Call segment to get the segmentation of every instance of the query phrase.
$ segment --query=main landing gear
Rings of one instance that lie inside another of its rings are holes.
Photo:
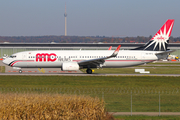
[[[91,69],[87,69],[86,72],[88,74],[92,74],[92,70]]]

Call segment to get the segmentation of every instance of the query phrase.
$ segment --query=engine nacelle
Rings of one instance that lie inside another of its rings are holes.
[[[66,62],[62,64],[62,70],[64,71],[69,70],[73,70],[71,71],[75,70],[79,70],[79,66],[77,62]]]

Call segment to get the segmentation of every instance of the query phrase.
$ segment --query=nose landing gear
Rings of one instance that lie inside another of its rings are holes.
[[[19,73],[22,73],[22,70],[19,70]]]

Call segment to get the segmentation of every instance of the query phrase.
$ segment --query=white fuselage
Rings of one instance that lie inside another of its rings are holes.
[[[27,68],[61,68],[63,63],[68,62],[77,62],[77,63],[81,61],[87,60],[100,58],[109,56],[114,52],[111,50],[85,50],[78,50],[70,51],[61,50],[63,51],[57,50],[48,50],[44,51],[28,51],[16,53],[9,57],[3,60],[3,64],[4,63],[12,67]],[[121,50],[116,57],[110,58],[105,60],[105,61],[102,65],[102,67],[125,67],[138,65],[155,61],[166,57],[166,55],[163,55],[157,56],[156,53],[160,53],[160,51],[149,51],[131,50]],[[80,66],[81,69],[84,66]]]

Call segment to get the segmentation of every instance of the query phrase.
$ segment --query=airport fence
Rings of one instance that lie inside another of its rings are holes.
[[[94,97],[99,97],[99,98],[104,100],[106,104],[106,109],[111,112],[159,112],[160,115],[160,112],[180,112],[180,95],[179,88],[170,89],[150,88],[146,87],[142,88],[84,88],[61,88],[55,87],[57,88],[37,87],[33,88],[27,87],[21,87],[17,88],[9,87],[1,87],[0,90],[1,94],[6,93],[34,93],[45,94],[43,93],[50,94],[66,94],[75,95],[73,94],[80,95],[88,95]]]

